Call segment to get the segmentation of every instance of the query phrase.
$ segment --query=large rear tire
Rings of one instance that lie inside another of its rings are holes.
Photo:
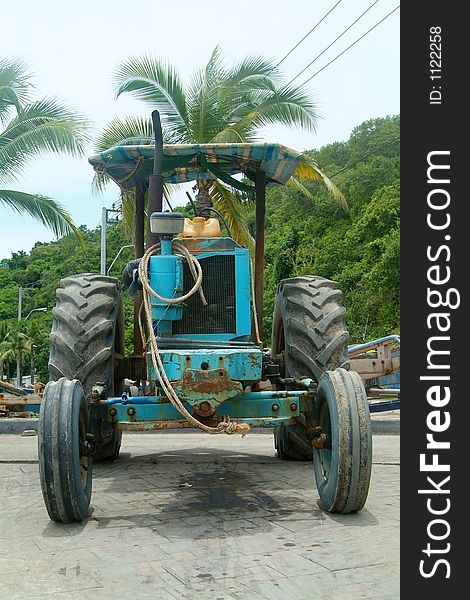
[[[50,381],[56,381],[62,377],[79,380],[87,398],[96,383],[104,384],[107,396],[116,396],[121,394],[123,386],[122,363],[124,352],[124,333],[123,310],[119,281],[115,278],[94,274],[79,274],[64,279],[59,283],[56,306],[53,310],[53,321],[50,339],[51,345],[49,364]],[[95,460],[106,458],[118,458],[122,434],[118,425],[109,423],[104,418],[94,418],[90,424],[91,431],[95,437],[96,449]]]
[[[87,440],[88,424],[88,407],[83,389],[79,381],[62,378],[55,382],[49,382],[45,388],[40,411],[38,433],[38,451],[40,480],[44,501],[51,520],[65,523],[84,520],[88,515],[92,489],[92,459]]]
[[[322,430],[321,447],[315,448],[313,453],[315,477],[322,507],[329,512],[349,513],[361,510],[366,502],[369,488],[372,464],[372,436],[368,403],[361,377],[355,372],[348,372],[341,368],[326,372],[321,378],[316,399],[316,410],[318,417],[318,425]]]
[[[341,303],[342,293],[335,282],[322,277],[312,276],[300,276],[281,281],[277,291],[273,320],[272,339],[272,359],[280,362],[282,376],[300,379],[309,378],[319,382],[323,372],[341,367],[349,370],[348,344],[348,333],[345,321],[345,309]],[[307,461],[313,460],[313,450],[310,442],[306,436],[305,427],[302,423],[294,425],[282,425],[276,428],[274,434],[274,442],[277,454],[280,459],[302,460]]]

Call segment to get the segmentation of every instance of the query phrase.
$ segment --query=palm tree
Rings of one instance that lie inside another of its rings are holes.
[[[130,58],[119,65],[114,76],[117,97],[124,93],[130,93],[161,113],[164,143],[179,144],[202,143],[234,143],[259,141],[259,130],[263,126],[275,123],[301,127],[309,131],[315,131],[317,120],[316,106],[302,86],[282,85],[282,79],[274,61],[258,56],[250,56],[232,67],[225,67],[219,48],[215,48],[206,67],[197,72],[188,86],[183,86],[181,78],[173,66],[148,56]],[[197,180],[198,198],[201,205],[210,202],[227,220],[235,238],[242,243],[250,238],[242,213],[242,207],[246,197],[236,193],[217,179]],[[115,118],[101,133],[96,144],[98,153],[118,144],[150,143],[153,139],[152,125],[149,119],[128,117],[124,119]],[[340,202],[344,204],[343,196],[330,180],[321,172],[311,157],[305,155],[296,171],[297,177],[320,182],[326,185]],[[290,183],[312,198],[311,194],[297,178],[291,178]],[[95,175],[94,185],[100,190],[106,182],[106,177]],[[122,196],[124,213],[129,210],[129,193]]]
[[[18,380],[21,384],[23,372],[24,356],[31,352],[32,340],[28,334],[27,327],[23,322],[12,322],[7,325],[3,339],[1,343],[1,351],[4,361],[6,360],[11,361],[14,356],[17,360],[18,372]]]
[[[32,90],[31,77],[23,62],[16,60],[0,59],[0,203],[21,214],[27,214],[51,229],[57,237],[74,232],[81,241],[81,233],[76,227],[69,213],[57,202],[46,196],[9,189],[3,189],[4,184],[17,180],[31,159],[47,152],[60,153],[67,153],[73,156],[82,155],[87,137],[87,131],[84,119],[72,110],[63,106],[55,97],[32,101],[31,94]]]
[[[15,359],[15,353],[11,348],[9,342],[5,338],[9,325],[8,321],[0,321],[0,383],[3,379],[5,368],[7,368],[7,377],[8,375],[8,371],[9,363]]]
[[[0,340],[0,382],[3,381],[4,374],[6,369],[7,375],[7,379],[9,375],[9,367],[10,363],[16,359],[15,351],[11,347],[10,343],[6,340]]]

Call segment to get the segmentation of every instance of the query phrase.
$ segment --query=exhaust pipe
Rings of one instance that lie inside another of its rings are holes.
[[[155,149],[153,174],[149,176],[148,207],[147,229],[146,240],[146,245],[147,249],[159,241],[159,235],[151,233],[150,222],[150,218],[153,212],[162,212],[163,206],[163,178],[162,174],[163,156],[163,140],[160,116],[158,111],[154,110],[151,114],[155,138]]]

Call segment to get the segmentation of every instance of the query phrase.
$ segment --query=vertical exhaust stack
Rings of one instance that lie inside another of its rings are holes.
[[[159,236],[151,232],[150,223],[150,218],[153,212],[162,212],[163,202],[163,178],[162,174],[163,156],[163,141],[162,130],[159,112],[155,110],[151,113],[155,138],[155,149],[153,173],[149,178],[148,205],[147,231],[146,238],[146,245],[147,249],[159,241]]]

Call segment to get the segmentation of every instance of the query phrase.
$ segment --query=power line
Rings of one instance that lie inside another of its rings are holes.
[[[305,81],[303,82],[303,86],[310,81],[349,50],[377,27],[388,18],[397,10],[401,7],[398,4],[397,6],[365,33],[357,39],[349,46],[334,58],[315,73]]]
[[[370,156],[379,152],[379,151],[395,142],[400,140],[399,135],[397,137],[382,145],[378,147],[372,151],[360,157],[360,158],[339,170],[329,177],[329,179],[332,179],[338,175],[354,167],[358,163],[363,161]],[[297,216],[302,217],[316,208],[317,207],[313,206],[304,211]]]
[[[330,48],[346,33],[370,10],[381,0],[375,0],[369,7],[336,38],[321,52],[287,84],[289,85],[294,81],[313,64]]]
[[[24,284],[23,285],[19,287],[21,287],[24,289],[29,288],[33,288],[37,285],[42,283],[42,280],[38,280],[32,283]]]
[[[320,24],[343,0],[339,0],[310,30],[279,62],[272,68],[270,72],[274,70],[295,50]]]
[[[386,143],[358,159],[354,162],[341,169],[329,177],[331,179],[335,177],[341,173],[351,168],[360,162],[361,162],[370,156],[377,153],[384,148],[399,140],[401,137],[397,137]]]

